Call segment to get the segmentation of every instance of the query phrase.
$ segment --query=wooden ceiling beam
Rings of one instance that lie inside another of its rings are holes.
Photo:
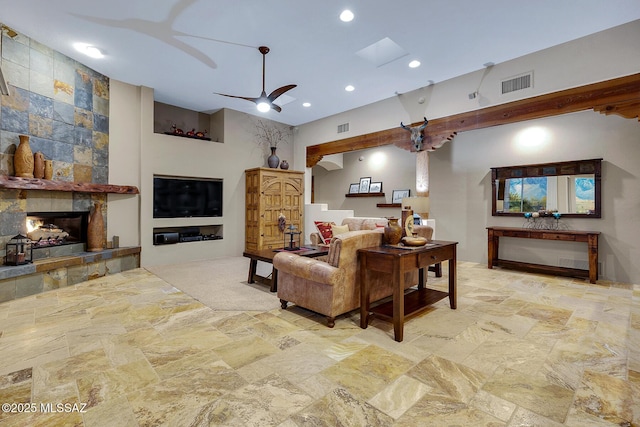
[[[640,73],[520,100],[467,112],[430,120],[424,132],[425,139],[435,146],[453,139],[456,133],[565,114],[592,109],[603,114],[616,114],[629,119],[640,118]],[[307,167],[312,167],[326,155],[341,153],[394,144],[402,149],[413,150],[409,135],[406,130],[397,127],[376,132],[307,147]],[[410,125],[415,127],[423,121]]]

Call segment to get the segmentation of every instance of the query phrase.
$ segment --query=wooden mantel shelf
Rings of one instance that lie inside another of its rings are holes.
[[[78,183],[30,178],[23,178],[4,175],[0,175],[0,188],[9,189],[52,191],[81,192],[84,193],[105,193],[128,194],[139,194],[139,189],[134,186],[127,186],[103,184],[83,183]]]

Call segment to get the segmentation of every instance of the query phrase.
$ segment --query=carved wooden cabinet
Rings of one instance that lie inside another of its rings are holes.
[[[297,231],[303,232],[304,192],[304,173],[300,171],[294,171],[266,168],[253,168],[245,171],[246,179],[245,220],[245,250],[250,251],[272,248],[283,248],[284,236],[278,226],[278,217],[281,212],[286,218],[286,226],[293,224]]]

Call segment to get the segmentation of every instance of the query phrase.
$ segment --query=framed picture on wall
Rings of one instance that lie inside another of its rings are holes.
[[[370,184],[369,193],[378,193],[382,192],[382,182],[373,182]]]
[[[359,193],[368,193],[369,191],[370,186],[371,182],[371,177],[362,177],[364,178],[360,178],[359,187]]]
[[[393,190],[392,195],[392,203],[396,204],[400,204],[402,203],[402,199],[410,196],[410,190],[406,189],[408,190]]]
[[[358,194],[360,185],[359,183],[352,183],[354,184],[350,184],[349,190],[349,194]]]

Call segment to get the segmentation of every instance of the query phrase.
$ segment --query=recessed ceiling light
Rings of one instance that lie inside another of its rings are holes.
[[[312,105],[308,102],[304,102],[302,105],[304,106],[302,107],[309,107]]]
[[[100,49],[94,46],[90,45],[86,43],[74,43],[74,48],[80,52],[90,57],[95,58],[100,58],[104,57],[104,56]]]
[[[350,92],[355,90],[355,87],[351,85],[347,85],[345,88],[346,91]]]
[[[408,64],[410,68],[416,68],[420,66],[421,65],[420,61],[417,60],[413,60]]]
[[[344,22],[349,22],[353,20],[354,19],[354,15],[353,12],[347,9],[347,10],[342,11],[340,15],[340,20]]]

